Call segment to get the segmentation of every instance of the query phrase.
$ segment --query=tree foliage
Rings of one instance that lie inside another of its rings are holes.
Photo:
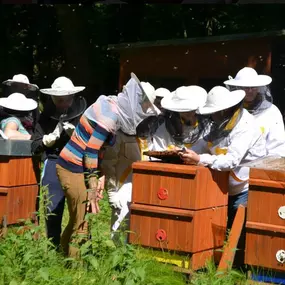
[[[115,5],[94,4],[42,5],[1,5],[1,11],[0,28],[2,37],[0,48],[0,55],[1,59],[0,72],[2,80],[8,79],[15,74],[20,73],[28,74],[29,79],[43,88],[50,86],[55,78],[61,75],[69,76],[77,84],[88,86],[86,95],[92,102],[101,93],[113,94],[117,92],[118,73],[119,73],[118,57],[107,50],[107,45],[124,42],[164,40],[169,39],[255,32],[284,29],[284,19],[285,5],[177,5],[173,4],[161,5],[157,4]]]

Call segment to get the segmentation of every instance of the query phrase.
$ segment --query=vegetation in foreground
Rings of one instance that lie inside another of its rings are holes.
[[[69,258],[65,258],[54,250],[50,242],[45,236],[43,222],[38,226],[30,225],[30,230],[26,231],[21,235],[17,234],[15,229],[10,229],[6,237],[0,243],[0,285],[39,285],[43,284],[78,285],[85,284],[107,285],[111,284],[118,285],[131,285],[135,284],[146,285],[178,285],[182,284],[205,285],[213,284],[222,285],[246,284],[246,279],[245,275],[237,271],[232,271],[223,276],[216,272],[216,267],[210,262],[206,271],[195,273],[191,281],[187,281],[187,276],[173,271],[169,265],[159,263],[153,259],[152,255],[142,257],[140,253],[141,249],[127,244],[122,243],[116,247],[109,237],[109,231],[110,211],[107,199],[103,200],[101,204],[102,212],[90,219],[91,224],[92,236],[91,240],[81,247],[82,259],[76,260]],[[44,211],[40,210],[40,216],[44,218]],[[38,234],[38,240],[34,239],[34,234]]]

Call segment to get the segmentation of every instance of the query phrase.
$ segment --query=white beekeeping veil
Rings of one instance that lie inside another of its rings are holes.
[[[149,83],[145,82],[140,82],[134,74],[131,74],[132,77],[123,88],[122,92],[117,95],[119,96],[111,96],[113,100],[117,103],[118,112],[119,116],[118,121],[118,129],[120,129],[125,133],[131,135],[135,135],[137,126],[145,119],[150,116],[153,116],[161,114],[159,110],[153,103],[155,99],[155,90],[153,86]]]

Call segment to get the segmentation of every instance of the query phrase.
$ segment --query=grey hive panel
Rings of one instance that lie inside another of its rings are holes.
[[[0,138],[0,156],[20,156],[30,157],[32,156],[31,149],[31,145],[32,141],[30,140],[5,140]]]

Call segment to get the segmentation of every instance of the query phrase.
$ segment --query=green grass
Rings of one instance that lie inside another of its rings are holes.
[[[246,284],[246,279],[245,275],[237,271],[232,271],[221,277],[217,272],[214,263],[209,263],[206,270],[194,274],[191,281],[187,281],[187,276],[173,271],[171,266],[154,261],[151,250],[149,256],[142,254],[143,249],[127,244],[115,245],[110,239],[110,209],[106,197],[101,203],[101,212],[96,215],[92,215],[88,217],[91,224],[92,238],[81,247],[82,258],[79,260],[65,258],[54,250],[50,242],[46,237],[44,233],[44,224],[42,221],[39,226],[31,225],[31,229],[25,232],[21,235],[17,235],[15,231],[9,230],[7,235],[4,239],[0,241],[0,285],[52,285],[82,285],[100,285],[119,284],[128,285],[138,284],[143,285],[175,285],[185,284],[202,285],[213,285],[211,284],[223,285]],[[43,220],[45,215],[43,210],[44,206],[41,202],[40,216]],[[65,211],[63,224],[67,224],[68,216],[67,211]],[[39,234],[39,238],[34,241],[33,237],[35,233]]]

